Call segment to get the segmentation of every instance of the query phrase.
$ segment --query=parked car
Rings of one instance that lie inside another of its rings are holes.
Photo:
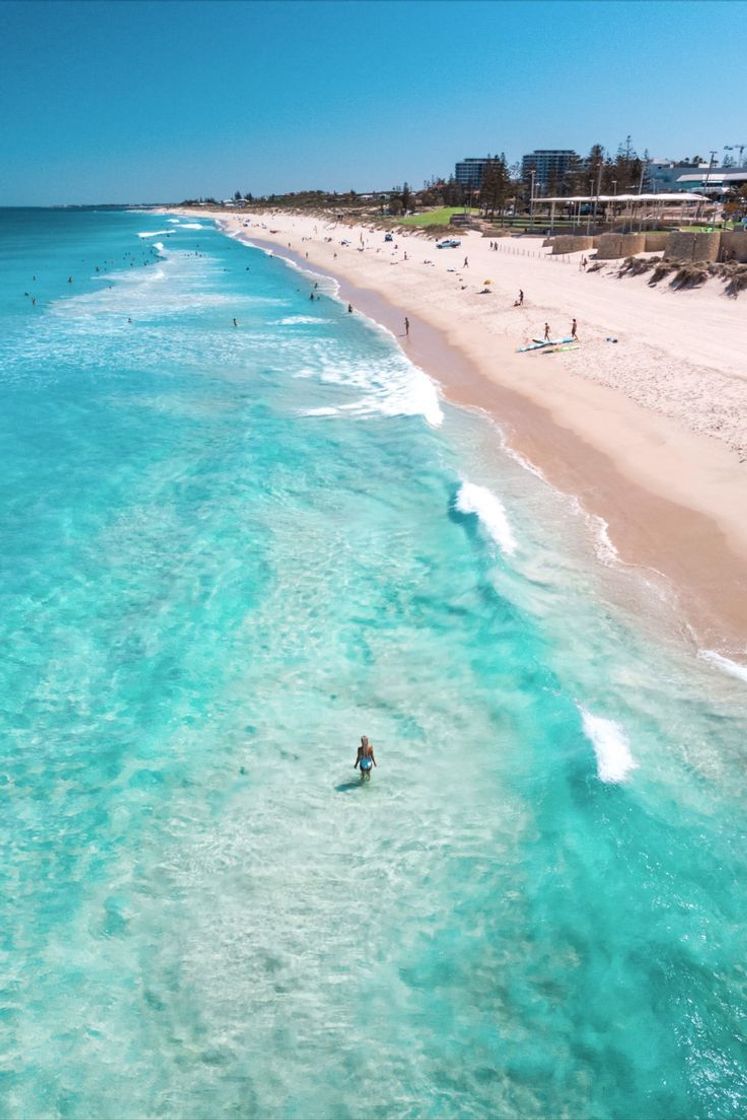
[[[446,238],[436,243],[436,248],[440,249],[445,248],[455,248],[461,246],[461,239]]]

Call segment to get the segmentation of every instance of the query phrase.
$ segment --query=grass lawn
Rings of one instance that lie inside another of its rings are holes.
[[[448,225],[453,214],[465,213],[465,207],[443,207],[400,218],[394,219],[397,223],[407,226],[424,227],[434,225]],[[468,208],[466,212],[476,214],[480,212],[478,208]]]
[[[730,232],[741,227],[736,223],[728,222],[722,225],[720,224],[716,226],[710,225],[695,225],[681,226],[680,229],[683,232],[716,232],[721,231]]]

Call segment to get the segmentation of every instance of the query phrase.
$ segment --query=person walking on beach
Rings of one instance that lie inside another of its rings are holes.
[[[405,317],[404,321],[405,329],[405,333],[406,337],[409,337],[409,330],[410,326],[409,319],[408,317]]]
[[[545,341],[549,341],[550,335],[550,328],[547,322],[544,325],[544,337],[543,335]]]
[[[377,766],[372,745],[364,734],[361,738],[361,743],[358,748],[354,768],[360,767],[361,781],[370,781],[372,766]]]
[[[468,257],[465,256],[464,261],[463,267],[469,267],[468,262]]]
[[[518,298],[516,302],[516,306],[522,306],[524,299],[524,294],[522,289],[519,289]]]
[[[577,340],[577,322],[576,318],[573,318],[572,323],[571,331],[571,335],[572,339]]]
[[[347,309],[348,313],[352,313],[353,312],[353,308],[351,303],[349,303]]]

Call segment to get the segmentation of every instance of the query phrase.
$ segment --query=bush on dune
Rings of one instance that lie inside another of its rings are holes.
[[[625,259],[618,272],[618,276],[622,276],[629,275],[633,276],[642,274],[648,271],[661,261],[661,257],[644,258],[634,256],[630,256]]]
[[[733,268],[726,274],[727,282],[725,290],[727,295],[736,298],[742,290],[747,289],[747,264],[741,264]]]
[[[704,283],[711,275],[707,262],[693,262],[680,267],[671,282],[671,287],[678,290],[683,289],[697,287]]]

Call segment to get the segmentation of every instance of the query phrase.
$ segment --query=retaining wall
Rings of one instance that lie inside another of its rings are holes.
[[[685,232],[673,232],[668,235],[664,250],[665,256],[673,260],[688,261],[717,261],[719,257],[720,245],[722,236],[720,232],[707,233]]]
[[[747,231],[721,232],[720,260],[735,260],[742,263],[747,263]]]
[[[646,247],[646,237],[645,233],[627,234],[610,234],[601,234],[597,240],[597,259],[617,259],[634,255],[644,251]]]
[[[591,250],[595,245],[595,238],[590,236],[562,235],[562,234],[547,240],[544,244],[552,244],[552,255],[567,254],[584,250]]]
[[[667,231],[655,232],[645,232],[645,252],[660,252],[665,251],[667,239],[670,235]]]

